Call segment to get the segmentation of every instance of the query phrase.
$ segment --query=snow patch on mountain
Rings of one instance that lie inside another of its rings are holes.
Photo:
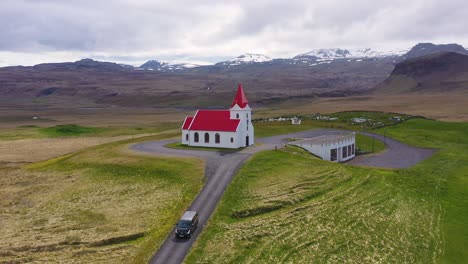
[[[306,53],[295,56],[293,59],[302,59],[300,60],[309,59],[313,59],[317,61],[325,61],[339,59],[347,59],[378,58],[394,56],[400,56],[406,53],[409,50],[402,50],[380,51],[374,50],[370,48],[349,49],[331,48],[329,49],[316,49]]]
[[[266,62],[271,60],[270,58],[262,54],[258,54],[246,53],[236,58],[231,60],[230,62],[239,63],[245,63]]]
[[[145,63],[138,68],[141,70],[162,71],[170,71],[187,69],[192,68],[199,67],[200,65],[193,64],[189,63],[179,63],[173,64],[166,62],[162,62],[155,60],[150,60]]]
[[[223,62],[217,63],[217,65],[230,66],[241,65],[257,63],[263,63],[271,61],[271,58],[268,57],[262,54],[259,54],[247,53],[242,55],[241,55],[231,60]]]

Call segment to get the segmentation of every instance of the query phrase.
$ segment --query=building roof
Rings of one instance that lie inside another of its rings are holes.
[[[193,118],[194,117],[186,117],[186,118],[183,124],[182,129],[185,130],[189,128],[192,122]]]
[[[198,110],[189,125],[187,125],[189,117],[187,117],[184,123],[183,128],[184,129],[200,131],[215,131],[232,132],[236,132],[240,121],[239,119],[230,119],[230,110]]]
[[[330,134],[318,136],[316,137],[305,139],[301,139],[297,141],[292,142],[291,144],[313,145],[326,144],[334,143],[347,140],[354,139],[355,139],[355,132],[330,132]]]
[[[248,105],[248,101],[246,97],[241,84],[239,84],[238,87],[238,89],[234,100],[231,106],[231,108],[235,106],[237,104],[240,108],[244,108]]]

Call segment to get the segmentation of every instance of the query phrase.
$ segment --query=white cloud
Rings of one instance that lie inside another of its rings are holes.
[[[402,0],[384,1],[362,0],[349,1],[327,0],[268,0],[211,1],[127,0],[101,1],[81,0],[1,0],[0,7],[0,65],[33,64],[38,62],[63,61],[86,57],[105,58],[120,58],[122,62],[137,64],[142,60],[153,58],[177,61],[186,58],[194,61],[213,62],[214,58],[235,56],[247,52],[264,53],[271,57],[289,57],[315,48],[328,47],[364,47],[407,48],[419,42],[427,42],[468,44],[468,32],[465,27],[468,2],[460,0]]]

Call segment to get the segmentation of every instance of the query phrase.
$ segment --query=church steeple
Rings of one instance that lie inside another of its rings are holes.
[[[238,87],[238,89],[234,100],[231,106],[231,108],[235,106],[237,104],[240,108],[244,108],[248,105],[248,101],[245,95],[241,84],[239,82]]]

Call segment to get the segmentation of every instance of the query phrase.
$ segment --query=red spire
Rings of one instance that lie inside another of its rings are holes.
[[[248,105],[248,101],[245,95],[241,84],[239,82],[238,88],[235,99],[234,100],[231,106],[231,108],[237,104],[241,108],[245,108],[246,105]]]

